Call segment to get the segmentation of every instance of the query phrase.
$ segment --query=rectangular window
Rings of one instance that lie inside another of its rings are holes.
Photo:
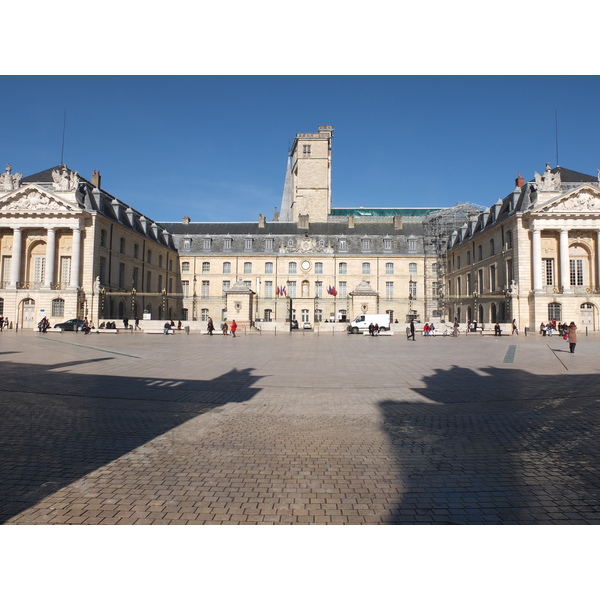
[[[265,264],[265,273],[268,274],[272,274],[274,265],[272,262],[268,262],[266,263]]]
[[[182,262],[182,266],[181,269],[182,273],[189,273],[190,269],[190,263],[186,261],[184,262]]]
[[[203,262],[202,265],[202,273],[209,273],[210,271],[210,262]]]
[[[184,239],[183,244],[183,249],[186,250],[190,250],[191,248],[191,240],[189,239]]]
[[[201,297],[204,299],[208,299],[210,295],[210,282],[206,280],[202,280],[201,291]]]
[[[544,285],[549,286],[554,285],[554,262],[552,258],[542,258],[543,268],[543,276],[545,281]]]
[[[513,261],[511,260],[507,260],[507,287],[511,285],[511,283],[514,278],[513,265]]]
[[[244,265],[244,274],[251,274],[252,272],[252,263],[250,262],[245,262]]]
[[[296,282],[291,280],[288,284],[287,292],[289,297],[294,298],[296,297]]]
[[[339,263],[339,273],[340,275],[344,275],[347,274],[347,263],[343,262]]]
[[[3,261],[2,268],[2,279],[4,283],[4,287],[8,286],[10,282],[11,274],[11,256],[6,256],[1,260]]]
[[[386,282],[386,299],[391,300],[394,298],[394,282]]]
[[[295,262],[290,262],[288,268],[288,273],[291,274],[296,274],[297,272],[297,263]]]
[[[362,251],[365,252],[369,252],[371,247],[370,244],[370,239],[362,239]]]
[[[409,274],[412,275],[416,275],[417,273],[417,263],[412,262],[410,263],[409,264]]]
[[[311,145],[306,144],[304,145],[303,146],[303,157],[306,158],[310,157],[311,153]]]
[[[392,249],[392,240],[388,238],[386,238],[382,241],[384,242],[384,250],[389,251],[393,250]]]
[[[388,275],[393,275],[394,273],[394,264],[392,263],[386,263],[385,268],[385,274]]]
[[[230,288],[230,281],[228,280],[224,280],[222,285],[223,295],[227,294],[226,293]]]
[[[417,250],[417,240],[415,239],[409,239],[408,242],[408,251],[411,252],[416,252]]]
[[[318,298],[322,298],[322,289],[323,282],[319,281],[315,282],[315,296]]]
[[[370,274],[370,263],[362,263],[362,273],[363,275],[367,275]]]
[[[211,249],[212,243],[212,239],[208,238],[204,238],[206,239],[203,239],[203,250],[206,251],[210,251]]]
[[[45,275],[45,257],[34,257],[34,283],[43,283]]]
[[[60,260],[60,280],[61,284],[69,284],[71,279],[71,256],[63,256]]]
[[[253,239],[249,238],[246,238],[244,241],[244,246],[246,251],[251,251],[253,248]]]
[[[232,246],[232,239],[230,238],[225,238],[223,242],[223,246],[224,250],[231,250]]]
[[[273,250],[273,239],[266,239],[265,242],[265,250],[269,251]]]
[[[183,297],[185,298],[189,297],[189,281],[185,280],[186,281],[182,281],[182,289]]]
[[[231,263],[229,262],[224,262],[223,265],[223,273],[226,274],[230,274],[231,272]]]
[[[417,295],[417,284],[418,283],[410,281],[412,282],[409,282],[409,292],[410,298],[415,299],[416,299]]]
[[[63,299],[54,299],[52,302],[52,316],[55,317],[64,317],[64,307],[65,303]]]
[[[490,270],[490,291],[495,293],[496,289],[496,267],[495,265],[491,265]]]
[[[338,288],[339,296],[342,300],[343,299],[347,298],[347,282],[343,281],[338,282]]]
[[[346,251],[347,249],[347,240],[343,239],[340,239],[338,243],[339,251]]]
[[[583,272],[583,259],[570,259],[570,284],[576,286],[584,285]]]
[[[125,288],[125,264],[123,263],[119,263],[119,281],[118,286],[121,290]]]
[[[316,262],[315,265],[315,274],[323,274],[323,263],[319,262]]]
[[[507,249],[512,249],[513,245],[513,241],[512,230],[508,230],[506,234],[506,243]]]
[[[274,297],[273,296],[273,282],[271,281],[265,281],[265,297],[270,298]]]

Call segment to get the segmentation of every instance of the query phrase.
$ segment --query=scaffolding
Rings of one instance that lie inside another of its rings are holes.
[[[444,320],[448,315],[446,293],[447,257],[448,243],[450,236],[473,217],[478,215],[487,208],[471,203],[457,204],[452,207],[434,212],[425,217],[423,221],[425,240],[424,246],[426,258],[431,257],[435,259],[431,277],[431,295],[426,300],[425,312],[430,318]]]

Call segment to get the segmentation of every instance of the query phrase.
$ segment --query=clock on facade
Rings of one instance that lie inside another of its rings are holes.
[[[310,261],[306,260],[303,260],[301,264],[301,268],[304,270],[309,270],[311,265]]]

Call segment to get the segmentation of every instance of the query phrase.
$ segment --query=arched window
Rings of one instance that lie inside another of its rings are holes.
[[[252,272],[252,263],[250,262],[245,262],[244,265],[244,273],[247,274],[251,274]]]
[[[343,274],[347,274],[347,263],[345,262],[340,262],[339,265],[339,274],[341,275]]]
[[[363,275],[367,275],[370,274],[370,263],[366,262],[367,263],[362,263],[362,273]]]
[[[393,275],[394,273],[394,263],[388,262],[385,266],[385,274],[388,275]]]
[[[64,317],[64,309],[65,303],[64,299],[58,298],[52,300],[52,317]]]
[[[417,263],[411,262],[413,263],[409,263],[409,274],[412,275],[416,275],[417,273]]]
[[[187,261],[183,262],[182,263],[182,273],[189,273],[190,269],[190,263]]]
[[[223,273],[226,274],[230,274],[231,272],[231,262],[224,262],[223,265]]]
[[[203,262],[202,265],[202,273],[209,273],[210,271],[210,262]]]
[[[273,262],[266,262],[265,265],[265,273],[268,274],[272,274],[273,272]]]

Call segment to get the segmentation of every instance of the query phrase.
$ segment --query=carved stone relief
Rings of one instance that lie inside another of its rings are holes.
[[[35,190],[31,190],[31,191],[8,202],[1,207],[1,210],[11,211],[20,210],[24,210],[28,211],[32,210],[41,211],[52,210],[67,211],[68,207],[52,198],[41,193]]]
[[[12,174],[12,169],[10,164],[8,163],[4,173],[0,175],[0,190],[5,191],[11,191],[16,189],[19,187],[22,177],[21,173]]]
[[[53,184],[53,188],[58,191],[69,191],[75,189],[79,181],[78,174],[77,172],[70,171],[64,164],[61,169],[57,169],[52,172]]]

